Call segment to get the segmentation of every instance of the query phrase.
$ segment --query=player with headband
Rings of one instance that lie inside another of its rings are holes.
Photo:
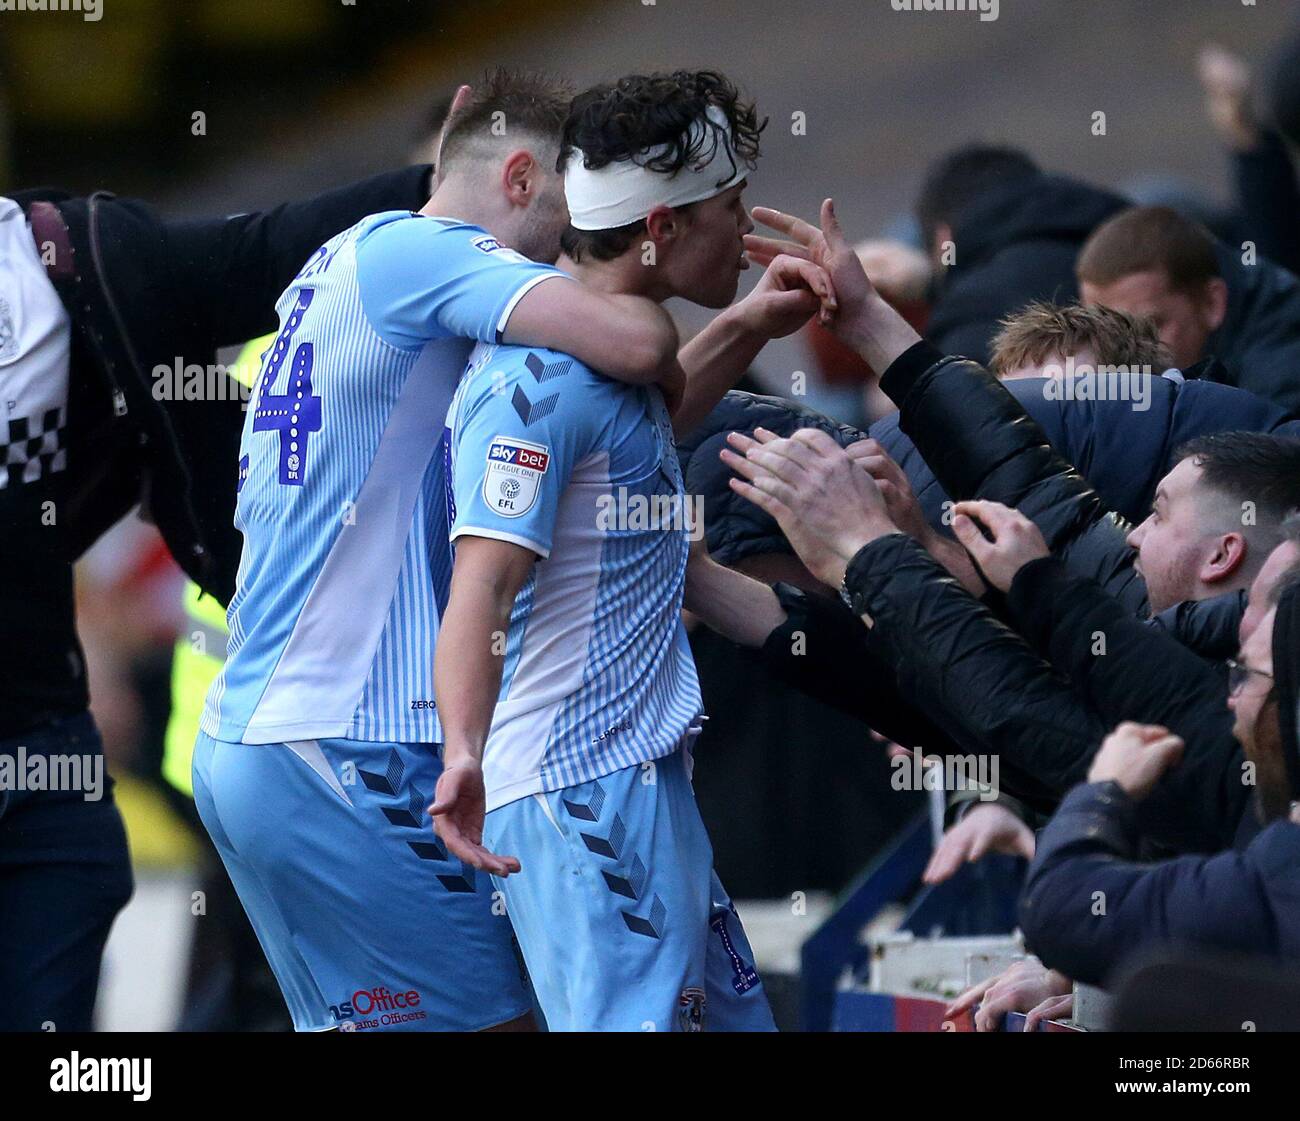
[[[813,263],[779,256],[750,295],[730,308],[745,263],[743,237],[754,228],[741,196],[758,155],[760,122],[729,81],[711,72],[629,77],[578,96],[569,113],[560,161],[570,215],[560,268],[601,291],[688,300],[724,311],[679,353],[688,380],[682,405],[671,422],[658,389],[618,385],[562,354],[536,348],[479,346],[449,410],[455,565],[434,667],[437,698],[446,738],[445,768],[431,812],[448,849],[495,876],[551,1030],[772,1030],[772,1017],[742,928],[712,868],[712,850],[690,786],[691,746],[701,724],[701,696],[680,613],[691,532],[674,438],[712,407],[765,343],[835,309],[830,281]]]

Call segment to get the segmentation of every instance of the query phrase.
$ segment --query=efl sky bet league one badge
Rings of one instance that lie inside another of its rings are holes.
[[[502,258],[516,263],[533,264],[530,260],[511,248],[501,245],[497,239],[489,235],[473,238],[471,244],[476,248],[485,253],[498,255]]]
[[[549,465],[549,450],[546,446],[510,437],[496,436],[490,444],[482,492],[489,509],[503,517],[521,517],[534,506],[540,489],[540,482]]]

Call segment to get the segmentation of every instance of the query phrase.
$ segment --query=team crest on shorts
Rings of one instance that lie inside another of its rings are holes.
[[[703,1030],[706,1000],[706,994],[704,990],[696,987],[689,987],[680,992],[678,1013],[682,1031],[698,1032]]]
[[[501,516],[510,518],[523,516],[534,506],[539,492],[541,480],[549,465],[549,450],[546,446],[525,441],[512,437],[496,436],[490,444],[482,491],[483,497],[490,510]]]

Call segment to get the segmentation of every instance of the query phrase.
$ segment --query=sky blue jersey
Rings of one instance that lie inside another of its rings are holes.
[[[436,743],[441,735],[434,708],[433,663],[440,614],[447,600],[450,572],[443,431],[447,408],[475,341],[497,341],[519,299],[538,282],[565,275],[502,247],[481,228],[453,220],[389,211],[366,218],[317,249],[277,303],[281,329],[264,358],[241,438],[236,524],[245,537],[236,590],[228,614],[230,636],[225,667],[209,691],[201,728],[216,739],[250,744],[330,738]]]
[[[452,539],[469,535],[510,541],[541,557],[514,603],[506,644],[502,686],[483,760],[488,811],[523,796],[578,784],[674,752],[702,712],[699,684],[680,614],[692,523],[667,412],[658,388],[636,388],[598,375],[568,355],[542,349],[479,345],[448,413],[452,479]]]

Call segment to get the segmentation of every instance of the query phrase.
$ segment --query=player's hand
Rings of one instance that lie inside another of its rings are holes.
[[[482,845],[482,830],[485,814],[485,789],[481,767],[476,761],[469,760],[446,767],[438,780],[434,802],[428,808],[436,832],[451,853],[477,869],[502,877],[521,870],[518,858],[494,854]]]
[[[1072,992],[1072,982],[1062,974],[1049,970],[1035,958],[1012,963],[1007,970],[972,987],[952,1002],[944,1012],[945,1018],[952,1018],[979,1003],[974,1019],[977,1032],[997,1031],[1008,1012],[1027,1013]]]
[[[721,459],[741,477],[730,479],[731,488],[773,516],[805,565],[822,582],[835,589],[841,584],[847,563],[866,542],[896,531],[877,485],[830,436],[816,429],[800,429],[787,439],[759,427],[752,438],[736,432],[728,435],[729,448],[721,451]]]
[[[786,240],[750,234],[744,240],[749,258],[759,264],[768,264],[781,255],[800,257],[817,265],[829,276],[838,303],[838,314],[826,325],[838,335],[844,323],[854,320],[869,300],[877,295],[857,254],[845,238],[835,213],[833,200],[825,199],[821,208],[821,228],[789,214],[765,207],[754,207],[751,212],[752,220],[778,232]]]
[[[973,863],[990,853],[1021,856],[1031,860],[1035,850],[1034,833],[1017,815],[1004,806],[992,802],[978,804],[970,808],[957,823],[945,832],[923,874],[925,884],[938,884],[952,877],[964,863]]]
[[[816,313],[822,325],[828,325],[834,318],[838,305],[832,282],[823,267],[808,260],[787,254],[780,254],[767,261],[764,274],[755,288],[736,305],[735,310],[750,331],[765,339],[785,337],[802,327]]]
[[[1146,797],[1163,774],[1181,758],[1185,746],[1183,740],[1162,726],[1123,722],[1107,736],[1094,759],[1088,774],[1089,783],[1115,781],[1132,798],[1140,800]]]
[[[1021,513],[1000,503],[987,501],[964,501],[954,504],[952,528],[955,536],[973,558],[989,582],[1003,593],[1007,592],[1020,569],[1032,560],[1048,556],[1050,552],[1038,527]],[[980,530],[979,525],[985,526],[993,537],[990,541]]]

